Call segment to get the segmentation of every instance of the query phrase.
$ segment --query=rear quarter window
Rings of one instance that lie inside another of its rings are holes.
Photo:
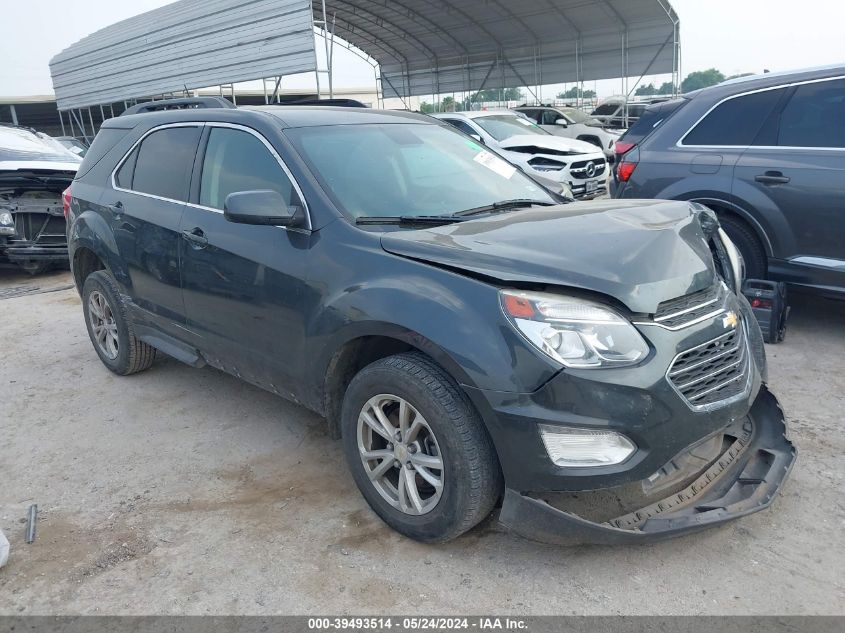
[[[91,146],[86,153],[80,166],[77,173],[77,178],[84,176],[92,168],[131,131],[130,129],[107,127],[100,130],[97,134]]]
[[[646,108],[641,114],[640,118],[619,138],[631,143],[638,144],[647,137],[670,117],[680,110],[683,106],[690,102],[685,99],[674,99],[676,100],[667,101],[652,105]]]

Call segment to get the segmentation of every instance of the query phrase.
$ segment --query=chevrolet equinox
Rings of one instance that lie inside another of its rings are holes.
[[[105,122],[65,197],[71,262],[93,348],[107,368],[120,376],[147,370],[159,351],[195,367],[209,365],[319,412],[342,443],[350,472],[369,505],[388,525],[416,540],[441,543],[469,530],[501,504],[500,521],[520,535],[550,543],[635,543],[688,533],[768,507],[796,458],[780,407],[766,386],[766,362],[760,331],[739,288],[743,260],[711,211],[694,203],[632,200],[568,204],[473,139],[427,116],[362,109],[299,107],[233,108],[220,105],[127,114]]]

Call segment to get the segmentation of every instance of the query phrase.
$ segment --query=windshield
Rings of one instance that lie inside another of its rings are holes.
[[[545,204],[554,203],[549,193],[511,165],[468,137],[441,125],[408,123],[381,125],[347,125],[290,129],[285,132],[338,207],[354,218],[447,215],[508,200],[529,199]]]
[[[85,145],[78,141],[70,139],[57,139],[63,146],[73,153],[81,157],[84,157],[87,151],[87,147]]]
[[[590,118],[587,114],[580,110],[576,108],[559,108],[559,112],[563,113],[567,117],[574,123],[584,123],[590,120]]]
[[[592,115],[605,116],[612,115],[616,113],[620,109],[620,105],[616,103],[610,103],[608,104],[604,104],[599,106],[593,111]]]
[[[514,115],[502,114],[474,118],[473,121],[498,141],[503,141],[511,137],[518,135],[532,134],[541,135],[549,135],[549,133],[543,130],[535,123],[523,117]]]

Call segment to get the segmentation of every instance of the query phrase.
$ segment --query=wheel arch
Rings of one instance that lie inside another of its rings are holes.
[[[75,219],[69,232],[69,257],[71,265],[71,269],[77,289],[80,294],[86,277],[96,270],[107,270],[122,286],[130,279],[123,269],[118,255],[118,251],[113,232],[110,227],[100,215],[92,211],[86,211]]]
[[[318,365],[320,374],[323,378],[318,400],[321,409],[328,423],[331,436],[336,438],[340,436],[340,414],[343,400],[347,387],[356,374],[367,365],[393,355],[408,352],[416,352],[424,355],[444,370],[458,385],[469,384],[471,380],[454,360],[445,351],[428,339],[416,332],[398,326],[386,324],[370,324],[374,327],[352,333],[336,347],[334,353]]]
[[[766,231],[753,214],[744,206],[736,202],[707,193],[699,192],[686,195],[679,199],[702,204],[716,211],[717,215],[721,213],[730,215],[746,224],[757,238],[767,257],[771,257],[774,251],[772,243]]]

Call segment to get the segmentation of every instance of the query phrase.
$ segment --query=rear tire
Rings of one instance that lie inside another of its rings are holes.
[[[393,529],[415,540],[431,543],[446,542],[469,530],[490,514],[502,490],[502,477],[495,449],[478,413],[451,377],[427,357],[418,353],[405,353],[382,359],[364,368],[354,377],[345,394],[341,417],[342,437],[346,458],[356,484],[371,507]],[[364,420],[386,420],[392,426],[375,428]],[[404,438],[402,429],[402,411],[406,412]],[[364,458],[364,452],[386,456]],[[441,468],[428,466],[440,460]],[[439,480],[439,488],[428,482]],[[410,502],[416,498],[419,503],[416,507]],[[400,485],[407,491],[403,498]],[[381,415],[377,416],[374,401]]]
[[[100,359],[107,368],[116,374],[123,376],[132,374],[148,369],[155,359],[156,350],[136,337],[116,283],[108,272],[100,270],[90,274],[84,281],[82,295],[85,320],[91,342]]]
[[[723,214],[719,214],[719,219],[721,226],[740,252],[745,263],[746,277],[750,279],[766,279],[767,259],[763,248],[756,234],[750,226],[742,220]]]

